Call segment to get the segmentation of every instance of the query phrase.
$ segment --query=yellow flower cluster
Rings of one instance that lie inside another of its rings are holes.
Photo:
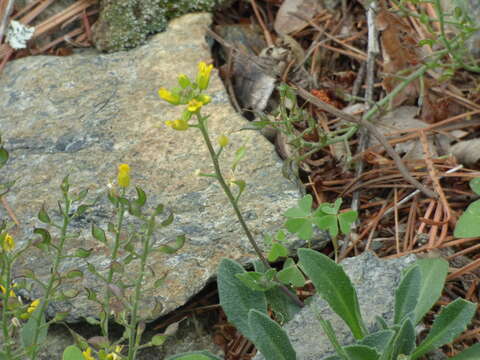
[[[213,67],[213,64],[208,65],[204,62],[200,62],[198,65],[198,71],[196,80],[192,85],[192,81],[184,74],[180,74],[178,77],[178,82],[181,88],[181,90],[170,91],[164,88],[160,88],[158,92],[160,98],[174,105],[184,104],[188,105],[181,119],[167,120],[165,124],[175,130],[184,131],[189,128],[189,120],[193,113],[198,113],[203,106],[211,102],[211,97],[201,93],[201,91],[207,89]]]
[[[117,176],[118,185],[125,188],[129,186],[130,182],[130,168],[128,164],[120,164],[118,167],[118,178]]]
[[[105,358],[107,360],[120,360],[121,356],[116,354],[120,354],[122,350],[123,346],[118,344],[115,348],[114,352],[107,354]],[[92,349],[89,347],[84,351],[82,353],[84,360],[95,360],[95,358],[92,354]],[[102,353],[102,351],[99,352]]]

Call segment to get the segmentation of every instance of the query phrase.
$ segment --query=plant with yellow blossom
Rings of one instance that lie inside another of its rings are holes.
[[[92,228],[92,236],[109,249],[111,266],[107,267],[106,273],[101,273],[92,263],[88,263],[88,271],[100,280],[105,283],[105,292],[101,298],[94,289],[87,289],[89,298],[101,305],[102,309],[99,319],[88,318],[89,323],[99,326],[102,334],[100,348],[93,349],[85,344],[79,344],[67,348],[64,352],[64,360],[73,360],[81,352],[85,360],[97,359],[102,360],[118,360],[122,359],[135,360],[139,348],[162,345],[159,339],[164,335],[157,335],[145,344],[141,344],[141,339],[146,319],[141,318],[139,312],[139,305],[144,291],[143,286],[146,277],[149,272],[147,268],[149,255],[157,251],[169,254],[173,254],[182,247],[185,240],[185,236],[179,236],[174,243],[170,245],[154,246],[153,235],[155,230],[170,225],[174,219],[172,214],[162,221],[158,223],[157,218],[162,215],[164,207],[161,203],[149,212],[144,210],[148,198],[143,189],[137,186],[135,188],[136,198],[129,198],[128,193],[131,183],[131,166],[124,163],[117,167],[117,186],[110,189],[108,193],[108,199],[113,206],[116,220],[110,231],[114,235],[110,236],[99,226],[93,223]],[[124,328],[123,335],[114,342],[109,340],[112,336],[109,322],[112,315],[115,322]],[[131,235],[125,233],[125,218],[127,214],[136,218],[140,224],[135,229],[130,225]],[[138,262],[138,271],[131,274],[124,270],[125,263]],[[121,261],[120,256],[121,252],[128,255],[127,260]],[[134,236],[140,248],[133,245],[131,240]],[[133,287],[126,288],[125,283],[133,284]],[[121,280],[118,274],[122,274]]]

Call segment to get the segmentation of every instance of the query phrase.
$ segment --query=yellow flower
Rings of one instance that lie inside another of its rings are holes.
[[[92,355],[92,351],[90,347],[89,347],[84,351],[82,352],[83,356],[84,359],[87,360],[95,360],[95,359]]]
[[[125,188],[129,186],[130,180],[130,168],[128,164],[120,164],[118,167],[118,178],[117,176],[118,185]]]
[[[180,103],[180,99],[181,100],[179,95],[175,94],[168,90],[164,88],[160,88],[158,92],[160,98],[174,105],[178,105]]]
[[[185,89],[191,85],[191,82],[189,78],[184,74],[180,74],[178,77],[178,82],[181,87]]]
[[[9,292],[9,297],[14,297],[16,296],[13,290],[11,288]],[[2,294],[5,294],[6,292],[6,290],[4,286],[0,285],[0,292],[1,290]]]
[[[108,360],[120,360],[121,358],[122,357],[116,354],[120,354],[123,347],[124,346],[118,345],[115,348],[114,352],[107,355],[106,358]]]
[[[211,70],[213,69],[213,65],[212,64],[208,65],[204,62],[203,61],[198,64],[198,70],[196,82],[200,90],[206,90],[209,84]]]
[[[193,113],[198,111],[203,105],[203,102],[199,101],[195,99],[193,99],[189,101],[188,105],[187,110]]]
[[[15,242],[12,236],[7,233],[6,233],[3,239],[2,243],[2,247],[3,251],[8,252],[12,251],[15,247]]]
[[[211,97],[208,95],[202,94],[197,97],[197,99],[201,102],[202,102],[203,105],[206,105],[211,102]]]
[[[222,135],[218,137],[217,142],[220,147],[225,147],[227,146],[229,142],[229,138],[225,135]]]
[[[40,299],[37,299],[35,300],[31,303],[27,309],[27,313],[29,313],[30,314],[34,312],[40,303]]]

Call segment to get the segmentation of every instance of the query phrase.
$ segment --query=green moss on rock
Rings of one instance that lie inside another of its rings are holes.
[[[227,6],[232,3],[232,0],[102,0],[100,15],[94,29],[94,42],[98,50],[107,52],[111,52],[133,48],[144,43],[148,35],[164,31],[169,20],[187,13],[201,11],[211,11],[222,6]]]

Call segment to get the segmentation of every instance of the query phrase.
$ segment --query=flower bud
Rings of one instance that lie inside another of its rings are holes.
[[[218,137],[217,142],[220,147],[226,147],[229,143],[229,139],[226,135],[222,135]]]
[[[1,242],[2,247],[3,251],[7,252],[11,252],[15,247],[15,242],[12,236],[7,233],[4,236],[2,241]]]
[[[181,99],[179,95],[177,94],[175,94],[168,90],[164,88],[160,88],[158,92],[160,98],[174,105],[178,105],[180,103]]]
[[[180,74],[178,77],[178,82],[180,86],[184,89],[190,86],[191,86],[191,82],[189,78],[184,74]]]
[[[213,65],[212,64],[208,65],[204,62],[203,61],[198,64],[198,70],[196,82],[200,90],[204,90],[208,88],[210,77],[211,70],[213,69]]]
[[[118,178],[117,176],[118,185],[125,188],[129,186],[130,182],[130,168],[128,164],[120,164],[118,167]]]

